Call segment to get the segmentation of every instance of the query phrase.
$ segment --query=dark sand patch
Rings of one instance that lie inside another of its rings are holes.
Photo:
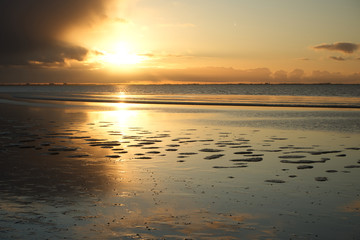
[[[134,159],[153,159],[150,157],[143,156],[141,157],[137,157]]]
[[[235,148],[233,149],[242,148],[250,148],[253,146],[245,145],[240,145],[238,146],[232,146],[229,148]]]
[[[281,160],[280,162],[284,163],[299,164],[305,164],[320,163],[324,163],[328,160],[317,160],[319,161],[311,160]]]
[[[43,155],[58,155],[61,153],[57,152],[46,152],[48,153],[43,153]]]
[[[102,139],[92,138],[88,138],[90,139],[85,139],[85,141],[94,142],[102,142],[108,140],[106,139]]]
[[[360,148],[356,147],[353,147],[349,148],[344,148],[347,150],[360,150]]]
[[[235,141],[244,142],[248,142],[251,140],[240,138],[236,139],[235,140]]]
[[[285,155],[277,157],[280,158],[286,158],[295,159],[304,158],[307,156],[301,155]]]
[[[242,155],[247,154],[251,154],[254,152],[250,151],[242,151],[240,152],[234,152],[234,154],[238,154]]]
[[[106,157],[111,158],[119,158],[122,156],[118,155],[106,155]]]
[[[165,149],[165,151],[178,151],[178,149]]]
[[[263,154],[246,154],[243,156],[250,157],[261,157],[265,155]]]
[[[340,154],[336,155],[336,157],[346,157],[348,155],[344,154]]]
[[[78,154],[76,155],[72,155],[66,156],[69,158],[83,158],[91,156],[88,154]]]
[[[65,147],[56,147],[52,148],[49,148],[48,151],[56,152],[65,151],[75,151],[79,148]]]
[[[181,145],[175,144],[170,144],[165,146],[169,147],[179,147]]]
[[[311,169],[314,167],[310,165],[301,165],[296,167],[298,168],[296,169]]]
[[[256,157],[255,158],[251,158],[237,159],[233,159],[229,161],[238,162],[259,162],[263,160],[264,159],[260,157]]]
[[[216,155],[211,155],[204,158],[204,159],[209,160],[211,160],[219,158],[225,155],[223,154],[214,154]]]
[[[190,143],[197,142],[197,140],[187,140],[183,141],[179,141],[179,143]]]
[[[144,145],[138,144],[130,144],[132,145],[127,145],[127,147],[141,147]]]
[[[24,149],[27,148],[36,148],[36,146],[32,145],[21,145],[18,147]]]
[[[156,143],[158,141],[142,141],[137,144],[144,145],[151,145]]]
[[[313,155],[320,155],[324,154],[339,153],[343,151],[335,150],[333,151],[311,151],[307,152]]]
[[[35,142],[37,140],[35,139],[26,139],[24,140],[19,140],[19,143],[31,142]]]
[[[91,145],[92,146],[109,147],[120,146],[121,144],[120,142],[116,141],[107,141],[105,142],[92,142]]]
[[[328,178],[326,177],[315,177],[315,180],[318,181],[328,181]]]
[[[180,155],[195,155],[199,153],[194,152],[183,152],[181,153],[177,153]]]
[[[255,151],[266,152],[273,153],[277,152],[281,152],[283,150],[277,150],[279,149],[270,150],[266,149],[264,150],[257,150]]]
[[[129,152],[127,151],[116,151],[113,153],[120,154],[125,154]]]
[[[140,136],[133,136],[125,135],[127,136],[123,136],[122,139],[131,140],[140,139]]]
[[[71,136],[67,138],[71,139],[87,139],[92,137],[89,136]]]
[[[153,149],[159,149],[161,147],[142,147],[142,149],[148,149],[146,150]]]
[[[40,143],[41,146],[49,146],[54,143],[46,142]]]
[[[48,133],[47,136],[71,136],[74,134],[72,133]]]
[[[221,152],[225,150],[217,149],[203,148],[205,149],[201,149],[198,151],[205,152]]]
[[[326,170],[326,172],[331,173],[335,173],[339,171],[335,170]]]
[[[274,183],[285,183],[285,181],[284,180],[274,179],[268,179],[270,180],[265,180],[265,182]]]
[[[181,138],[172,139],[172,141],[178,141],[190,139],[191,138],[185,137]]]
[[[360,168],[360,165],[347,165],[349,166],[344,166],[344,168]]]
[[[274,137],[273,137],[269,139],[280,141],[287,140],[288,138]]]
[[[244,168],[248,166],[244,164],[243,165],[229,166],[214,166],[212,167],[218,169],[222,169],[237,168]]]
[[[289,149],[298,150],[315,149],[312,147],[299,147],[291,146],[287,146],[285,147],[278,147],[281,149]]]

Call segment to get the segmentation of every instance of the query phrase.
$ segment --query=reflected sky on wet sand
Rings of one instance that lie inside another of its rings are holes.
[[[358,175],[360,170],[358,121],[360,117],[359,111],[291,109],[237,108],[166,106],[115,104],[68,107],[64,105],[48,107],[27,107],[2,104],[1,111],[9,114],[0,117],[0,155],[1,161],[0,190],[0,235],[6,239],[19,238],[69,238],[137,239],[188,239],[265,239],[304,238],[335,239],[341,236],[348,239],[359,237],[359,198]]]

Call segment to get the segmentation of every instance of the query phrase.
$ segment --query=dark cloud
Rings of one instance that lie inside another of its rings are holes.
[[[359,44],[343,42],[337,42],[339,43],[327,44],[323,44],[316,46],[312,47],[315,49],[321,49],[333,51],[338,51],[346,53],[352,53],[356,51],[359,48]]]
[[[88,52],[86,48],[69,43],[61,40],[61,34],[70,27],[78,25],[85,25],[89,26],[95,21],[105,17],[105,5],[109,0],[0,0],[0,29],[1,33],[0,40],[0,65],[27,65],[35,62],[47,64],[56,63],[63,63],[66,59],[83,60]]]
[[[340,61],[344,61],[347,59],[342,58],[344,57],[338,56],[330,56],[329,58],[333,60]]]

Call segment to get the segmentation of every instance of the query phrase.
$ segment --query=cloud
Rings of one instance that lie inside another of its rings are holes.
[[[329,58],[333,60],[340,61],[344,61],[347,59],[342,58],[344,57],[338,56],[330,56]]]
[[[287,79],[287,72],[282,70],[278,70],[280,71],[276,71],[273,75],[274,75],[274,79],[278,81],[286,81]]]
[[[323,44],[312,47],[315,49],[326,50],[333,51],[337,51],[347,53],[352,53],[356,51],[359,47],[359,44],[343,42],[336,42],[338,43],[328,44]]]
[[[292,71],[288,74],[288,76],[291,80],[292,79],[298,80],[302,78],[303,77],[305,73],[304,74],[304,70],[300,69],[296,69]]]
[[[106,18],[105,11],[105,7],[109,0],[10,0],[0,0],[0,29],[1,33],[0,42],[0,65],[28,65],[35,62],[47,64],[58,63],[64,63],[66,59],[70,59],[82,61],[89,51],[85,48],[62,40],[61,36],[65,31],[71,27],[79,25],[89,26],[97,20]]]

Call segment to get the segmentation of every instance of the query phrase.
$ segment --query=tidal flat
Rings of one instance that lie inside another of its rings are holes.
[[[360,239],[360,128],[360,110],[328,109],[195,106],[172,106],[132,104],[113,104],[51,103],[39,105],[34,101],[25,104],[0,104],[0,239],[246,239]]]

